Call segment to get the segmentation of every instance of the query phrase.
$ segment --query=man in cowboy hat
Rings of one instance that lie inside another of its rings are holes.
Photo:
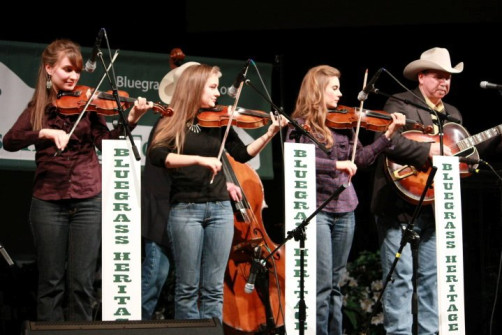
[[[177,81],[186,68],[194,65],[198,65],[201,63],[190,61],[183,64],[173,69],[166,74],[161,81],[159,85],[158,91],[160,99],[166,104],[170,104],[173,92],[176,86]]]
[[[383,274],[383,279],[387,277],[402,242],[402,229],[412,218],[416,205],[406,201],[398,195],[395,186],[385,174],[385,155],[393,161],[422,168],[430,158],[441,153],[439,143],[413,141],[403,136],[394,136],[392,140],[393,144],[385,154],[380,156],[376,165],[371,206],[377,225]],[[414,90],[396,94],[387,101],[383,109],[390,113],[399,112],[405,114],[408,119],[412,119],[426,126],[432,125],[436,122],[427,107],[461,122],[462,117],[458,109],[443,101],[450,89],[452,75],[463,71],[463,62],[452,67],[448,50],[444,48],[436,47],[422,53],[419,59],[408,64],[403,71],[404,77],[413,81],[418,81],[418,86]],[[435,224],[432,205],[423,206],[419,215],[414,222],[414,227],[419,236],[420,247],[418,251],[418,334],[436,334],[438,330],[438,322]],[[412,253],[410,249],[411,240],[404,249],[392,276],[393,280],[386,288],[382,301],[384,313],[384,325],[388,334],[412,334],[413,315],[411,310],[413,289],[412,274]],[[450,147],[444,146],[444,155],[452,155]],[[418,108],[417,104],[426,108]]]

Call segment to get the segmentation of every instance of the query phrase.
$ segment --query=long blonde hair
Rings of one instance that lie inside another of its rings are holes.
[[[305,76],[302,82],[292,117],[295,118],[303,118],[306,124],[311,127],[311,132],[317,137],[319,141],[325,144],[327,148],[331,148],[334,144],[330,129],[326,125],[326,120],[327,110],[324,95],[325,90],[331,77],[336,77],[340,78],[341,74],[339,70],[333,67],[326,65],[320,65],[309,70]]]
[[[48,90],[46,84],[49,79],[50,80],[45,69],[46,65],[54,66],[58,62],[64,57],[67,56],[73,66],[79,71],[81,71],[83,67],[83,60],[80,47],[77,43],[67,39],[57,39],[47,46],[43,53],[42,53],[35,90],[30,105],[33,106],[30,117],[31,124],[33,130],[38,131],[44,127],[44,115],[47,105],[51,103],[57,93],[54,88]]]
[[[190,66],[186,69],[179,78],[172,96],[170,107],[174,110],[172,117],[165,117],[160,122],[151,144],[150,148],[164,146],[172,150],[176,149],[176,153],[182,153],[184,144],[187,126],[196,123],[195,119],[201,105],[201,98],[208,79],[211,75],[221,76],[220,67],[203,64]]]

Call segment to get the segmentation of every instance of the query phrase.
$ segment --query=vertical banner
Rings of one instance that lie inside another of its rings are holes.
[[[316,175],[315,146],[311,144],[291,143],[284,143],[285,157],[284,161],[285,191],[285,218],[286,232],[292,231],[304,222],[316,209]],[[285,324],[287,334],[296,334],[300,331],[299,317],[301,258],[300,240],[291,239],[285,245],[286,262],[285,273],[285,293],[286,307]],[[305,228],[304,271],[304,299],[306,307],[306,315],[304,333],[315,335],[316,331],[316,220],[314,216]]]
[[[141,320],[141,173],[141,163],[135,159],[129,139],[125,140],[103,140],[102,169],[103,174],[102,187],[102,321],[131,320]],[[136,147],[140,147],[139,141],[135,141]]]
[[[462,214],[460,185],[459,162],[458,157],[434,156],[433,163],[438,169],[434,179],[437,247],[438,289],[439,331],[441,335],[465,335],[464,287],[463,245],[462,240]]]

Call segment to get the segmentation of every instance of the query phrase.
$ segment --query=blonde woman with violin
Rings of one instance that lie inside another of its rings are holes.
[[[272,122],[266,133],[247,146],[243,144],[235,131],[231,127],[225,141],[226,127],[202,127],[198,124],[197,115],[201,108],[211,108],[216,106],[216,101],[220,94],[218,89],[221,73],[218,67],[201,64],[187,67],[179,78],[170,105],[174,112],[172,117],[161,120],[149,151],[149,157],[154,165],[167,168],[171,177],[171,209],[167,227],[176,271],[175,292],[175,319],[196,319],[217,317],[222,321],[222,310],[224,283],[224,275],[228,260],[234,232],[234,218],[225,176],[222,171],[222,163],[218,157],[223,146],[233,158],[240,162],[246,162],[260,152],[272,138],[288,122],[283,118],[279,119],[271,115]]]
[[[95,299],[93,286],[101,240],[101,169],[95,148],[101,149],[101,140],[106,139],[118,139],[124,129],[109,130],[104,117],[95,113],[85,113],[72,134],[68,135],[76,122],[79,115],[65,115],[56,107],[58,91],[73,91],[80,78],[83,62],[79,45],[67,39],[58,39],[49,44],[42,54],[34,95],[26,108],[3,138],[4,150],[17,151],[34,144],[36,151],[36,166],[31,207],[29,217],[35,244],[38,270],[37,311],[37,321],[69,321],[92,320],[92,312]],[[128,116],[129,125],[133,127],[141,117],[152,105],[139,97]]]
[[[316,147],[316,172],[317,206],[323,204],[343,183],[349,186],[335,199],[329,202],[316,216],[317,253],[316,302],[317,307],[316,326],[318,335],[343,334],[342,321],[342,309],[343,297],[339,284],[347,262],[352,243],[355,226],[354,210],[358,204],[358,198],[350,178],[356,174],[358,166],[367,166],[373,163],[380,152],[390,146],[390,139],[397,130],[405,124],[404,115],[397,113],[392,115],[392,121],[381,137],[373,143],[363,147],[359,141],[354,149],[355,133],[352,129],[331,129],[326,124],[328,110],[336,108],[342,95],[340,88],[340,70],[327,65],[320,65],[309,70],[303,79],[292,117],[300,124],[305,125],[316,139],[330,150],[329,154]],[[308,136],[299,136],[298,143],[314,143]],[[289,129],[286,139],[291,142],[296,140],[289,138],[293,129]],[[356,149],[355,158],[350,159]]]

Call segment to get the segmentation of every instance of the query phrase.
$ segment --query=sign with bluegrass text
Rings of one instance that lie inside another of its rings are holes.
[[[102,320],[107,321],[130,320],[141,320],[141,166],[134,156],[130,140],[103,140],[103,158],[102,167],[103,173],[102,204]],[[135,142],[135,146],[139,147],[139,142]]]
[[[443,335],[465,335],[464,286],[463,248],[462,235],[462,213],[460,184],[459,161],[458,157],[450,156],[433,156],[433,165],[438,167],[434,180],[436,226],[437,262],[438,301],[439,319],[439,332]]]
[[[287,334],[298,334],[301,328],[300,321],[300,298],[304,299],[305,315],[304,334],[316,335],[316,230],[317,232],[315,215],[306,226],[304,230],[305,234],[305,248],[301,246],[299,241],[292,239],[285,244],[286,263],[285,272],[285,291],[286,309],[285,324]],[[285,220],[286,232],[292,232],[305,221],[316,209],[316,171],[315,148],[314,144],[292,143],[286,142],[284,146],[284,166],[289,168],[284,169],[285,187]],[[300,288],[302,284],[304,288],[303,297],[301,297]],[[301,283],[303,273],[303,282]]]

